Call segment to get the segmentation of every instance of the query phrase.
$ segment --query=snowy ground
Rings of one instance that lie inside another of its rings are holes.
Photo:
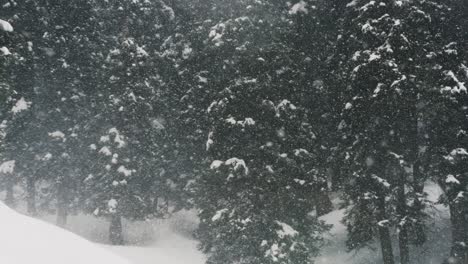
[[[357,252],[346,252],[344,245],[346,238],[346,227],[339,222],[343,215],[344,210],[337,210],[323,217],[324,220],[330,224],[333,224],[333,227],[328,235],[328,245],[322,251],[322,256],[317,259],[316,264],[374,264],[381,263],[381,254],[379,244],[375,243],[374,250],[368,249],[364,249]],[[412,248],[412,264],[440,264],[449,250],[450,246],[449,214],[447,208],[441,205],[437,205],[426,212],[433,218],[429,223],[428,240],[424,246]],[[428,194],[428,199],[435,202],[441,194],[440,188],[434,184],[428,184],[425,189]],[[395,243],[394,248],[395,254],[398,254],[398,247]]]
[[[145,247],[110,247],[112,251],[133,261],[137,264],[148,264],[152,263],[169,264],[204,264],[204,256],[196,250],[196,242],[190,239],[185,235],[180,233],[177,229],[178,225],[169,225],[166,223],[162,223],[159,228],[160,232],[155,238],[155,242]],[[344,210],[337,210],[323,217],[326,222],[333,224],[333,228],[327,236],[327,244],[322,251],[322,255],[316,260],[315,264],[376,264],[381,263],[380,251],[377,242],[373,249],[366,249],[356,252],[347,252],[344,245],[346,238],[346,228],[340,223]],[[424,246],[420,248],[413,248],[413,255],[412,264],[440,264],[442,260],[449,249],[450,242],[449,229],[449,217],[447,209],[440,205],[438,205],[427,211],[433,218],[429,224],[430,228],[428,236],[428,243]],[[435,184],[429,184],[426,188],[430,200],[436,201],[442,191]],[[397,252],[397,245],[394,246],[395,252]]]
[[[0,263],[5,264],[60,264],[64,263],[73,264],[96,263],[130,264],[131,262],[122,257],[120,257],[108,250],[77,235],[53,225],[44,222],[40,220],[25,216],[12,210],[2,203],[0,203],[0,217],[1,221],[0,230]]]
[[[118,247],[108,246],[113,252],[130,260],[135,264],[152,264],[156,263],[161,264],[204,264],[205,260],[204,256],[196,248],[196,242],[188,238],[169,229],[161,230],[160,238],[155,241],[155,243],[144,247]]]
[[[205,257],[196,248],[196,241],[190,238],[190,234],[197,224],[196,215],[192,212],[182,212],[171,219],[146,222],[124,223],[126,242],[132,245],[119,247],[107,245],[103,246],[118,255],[129,260],[133,264],[204,264]],[[380,250],[376,242],[373,249],[366,249],[356,252],[347,252],[345,248],[346,228],[340,223],[344,210],[336,210],[322,218],[327,222],[334,225],[327,237],[327,245],[323,248],[321,256],[316,260],[315,264],[381,264]],[[430,226],[428,241],[422,248],[412,248],[413,255],[412,264],[440,264],[450,246],[449,217],[446,207],[439,205],[428,210],[432,218]],[[106,243],[108,222],[89,216],[71,216],[67,227],[72,231],[96,243]],[[441,193],[440,189],[435,184],[429,184],[426,189],[430,200],[435,201]],[[47,221],[53,222],[55,217],[42,217]],[[396,253],[397,245],[394,246]]]

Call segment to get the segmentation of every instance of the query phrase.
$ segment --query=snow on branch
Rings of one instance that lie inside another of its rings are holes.
[[[24,98],[25,97],[21,97],[12,108],[11,111],[15,114],[19,113],[20,112],[28,109],[31,104],[31,102],[27,102]]]
[[[10,173],[10,174],[13,173],[15,166],[15,160],[12,160],[4,162],[0,165],[0,172],[5,174]]]
[[[215,170],[219,168],[223,165],[232,166],[234,170],[234,171],[243,170],[245,175],[248,175],[249,171],[249,170],[244,160],[242,159],[234,158],[232,158],[225,161],[217,160],[215,160],[213,161],[210,166],[210,169]]]
[[[13,28],[11,24],[8,22],[4,20],[0,19],[0,30],[8,32],[13,32]]]
[[[302,0],[301,1],[293,5],[290,9],[288,13],[291,15],[295,15],[299,13],[301,13],[308,14],[309,12],[307,8],[307,3]]]

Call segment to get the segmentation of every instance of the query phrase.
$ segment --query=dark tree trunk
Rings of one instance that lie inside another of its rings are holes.
[[[402,264],[409,264],[409,241],[407,225],[405,219],[407,215],[407,210],[405,188],[405,172],[399,172],[400,176],[398,189],[397,196],[398,194],[397,201],[397,211],[399,215],[399,219],[400,219],[398,236],[399,240],[400,262]]]
[[[315,203],[317,216],[321,216],[326,214],[332,211],[333,207],[333,205],[330,199],[329,194],[327,171],[322,171],[324,172],[318,180],[315,190],[315,195],[314,193],[316,205]]]
[[[394,264],[394,260],[392,244],[391,239],[390,231],[388,227],[383,225],[380,225],[378,229],[379,231],[379,235],[381,247],[383,262],[385,264]],[[386,214],[385,203],[385,196],[384,198],[383,196],[378,198],[378,211],[377,220],[380,221],[387,220]]]
[[[409,251],[408,234],[406,226],[401,226],[399,232],[399,243],[400,259],[400,263],[403,264],[409,264]]]
[[[419,198],[422,197],[424,190],[424,184],[425,180],[423,175],[421,171],[421,165],[418,159],[413,165],[413,179],[414,183],[413,184],[414,191],[416,196],[414,200],[414,210],[421,213],[424,209],[424,205]],[[426,233],[424,229],[424,226],[422,222],[415,224],[412,236],[414,236],[414,241],[417,245],[421,245],[425,243],[427,239]]]
[[[317,216],[322,216],[332,211],[333,207],[332,203],[329,197],[328,192],[327,190],[320,190],[317,195],[317,201],[316,208]]]
[[[340,162],[338,161],[336,161],[333,166],[334,167],[330,168],[331,187],[332,191],[337,191],[341,189],[343,184],[342,174],[341,169]]]
[[[467,229],[465,219],[465,212],[464,208],[463,203],[453,202],[455,203],[450,204],[450,212],[452,235],[452,240],[451,257],[457,260],[455,263],[468,263],[464,261],[467,257],[467,250],[465,246],[464,247],[465,242]]]
[[[13,192],[14,185],[12,180],[11,179],[7,179],[6,184],[6,191],[5,204],[12,208],[16,207],[15,206],[14,191]]]
[[[65,227],[67,223],[68,211],[68,197],[66,187],[61,183],[58,184],[57,197],[57,218],[56,222],[58,226],[63,227]]]
[[[121,216],[117,214],[113,214],[111,217],[110,223],[109,234],[109,239],[112,245],[123,245],[122,225],[122,221]]]
[[[32,216],[36,216],[37,215],[36,202],[36,188],[35,184],[36,182],[34,177],[27,177],[26,183],[27,195],[27,213]]]
[[[423,136],[424,132],[421,129],[419,124],[422,117],[421,107],[424,107],[425,103],[420,100],[418,93],[413,94],[413,101],[410,116],[412,125],[412,129],[411,133],[413,138],[409,143],[412,144],[410,158],[412,165],[413,172],[412,186],[415,196],[413,209],[421,217],[420,212],[423,212],[424,206],[420,199],[422,197],[424,190],[424,185],[426,178],[422,171],[420,148],[425,145]],[[419,220],[416,224],[412,226],[411,235],[415,244],[420,245],[426,242],[427,237],[424,228],[423,219],[417,219]]]

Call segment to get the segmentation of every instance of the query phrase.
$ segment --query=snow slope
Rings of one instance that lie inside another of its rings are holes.
[[[51,264],[64,263],[62,259],[67,259],[67,264],[103,264],[107,263],[118,264],[130,264],[120,259],[114,260],[115,256],[100,248],[103,247],[124,258],[130,260],[132,264],[204,264],[206,257],[196,248],[197,242],[189,236],[197,225],[196,213],[188,211],[180,213],[171,219],[140,222],[124,222],[124,237],[131,246],[115,246],[94,244],[56,227],[18,214],[5,206],[0,204],[0,240],[0,264],[6,263],[11,264]],[[375,242],[372,249],[365,249],[355,252],[347,252],[345,247],[346,235],[346,228],[340,222],[343,216],[344,210],[336,210],[322,217],[328,224],[333,224],[332,228],[325,238],[326,244],[322,250],[322,254],[315,260],[315,264],[381,264],[381,260],[379,244]],[[426,210],[432,219],[428,222],[428,240],[425,246],[412,248],[412,257],[411,264],[439,264],[449,251],[450,243],[450,220],[447,208],[440,204]],[[69,229],[95,242],[106,243],[108,222],[104,219],[84,215],[70,216],[68,224]],[[428,194],[429,200],[436,201],[441,193],[440,187],[432,183],[428,183],[425,190]],[[42,217],[48,221],[54,222],[56,217]],[[396,243],[393,248],[397,259],[398,249]],[[37,261],[44,257],[51,260],[47,262]],[[30,262],[31,257],[37,262]],[[56,247],[61,250],[52,250]],[[54,263],[52,259],[59,260]]]
[[[177,231],[178,225],[171,225],[168,222],[155,226],[157,235],[153,238],[155,242],[144,247],[108,247],[117,254],[132,260],[136,264],[204,264],[205,257],[196,249],[196,241],[191,239]],[[376,241],[371,249],[363,249],[359,251],[347,252],[345,244],[347,234],[345,226],[340,222],[344,214],[344,210],[336,210],[322,217],[326,222],[334,225],[326,237],[326,244],[322,250],[322,254],[315,260],[315,264],[382,264],[379,245]],[[440,264],[449,250],[450,245],[449,216],[447,208],[441,205],[438,205],[433,208],[429,208],[427,212],[432,219],[428,223],[429,228],[428,233],[428,241],[424,246],[412,248],[412,264]],[[428,194],[428,199],[435,202],[441,193],[440,187],[432,183],[428,183],[425,190]],[[186,221],[194,221],[194,215],[188,215]],[[395,257],[398,258],[398,248],[396,244],[394,246]]]
[[[128,264],[132,263],[114,254],[100,246],[93,243],[70,232],[39,220],[22,215],[9,208],[0,202],[0,263],[5,264],[97,264],[111,263],[114,264]]]
[[[160,226],[156,240],[153,244],[143,247],[136,247],[132,246],[128,247],[122,247],[108,246],[113,252],[131,260],[136,264],[152,264],[156,263],[161,264],[205,264],[205,258],[203,254],[197,250],[196,246],[197,242],[173,231],[167,226]]]

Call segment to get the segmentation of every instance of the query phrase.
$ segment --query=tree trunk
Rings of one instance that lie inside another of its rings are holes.
[[[398,195],[397,200],[397,212],[399,216],[400,223],[399,224],[399,231],[398,235],[399,239],[400,263],[401,264],[409,264],[409,241],[407,225],[406,221],[407,211],[405,188],[405,172],[396,172],[400,174],[398,190],[397,195]]]
[[[393,251],[390,232],[389,228],[385,226],[381,225],[379,225],[379,235],[381,247],[383,262],[385,264],[394,264],[394,260]],[[387,220],[385,206],[385,197],[383,196],[378,198],[378,211],[377,220],[380,221]]]
[[[328,174],[324,173],[321,178],[318,179],[317,185],[315,191],[315,200],[316,206],[315,204],[317,216],[321,216],[326,214],[332,211],[333,207],[333,205],[330,199],[329,195],[328,180],[326,175]]]
[[[338,161],[336,161],[330,170],[331,178],[331,187],[332,191],[337,191],[341,189],[343,184],[342,174],[341,169],[340,162]]]
[[[452,240],[451,257],[458,261],[457,263],[467,263],[463,261],[467,258],[467,251],[465,245],[465,239],[467,230],[465,220],[465,211],[463,207],[463,203],[455,202],[449,205],[451,222]]]
[[[57,217],[56,224],[61,227],[65,227],[67,223],[68,211],[68,197],[66,187],[61,183],[58,184],[57,197]]]
[[[113,214],[111,217],[109,232],[109,239],[112,245],[123,245],[122,227],[122,223],[121,216],[117,214]]]
[[[316,208],[317,216],[319,217],[324,215],[332,211],[333,207],[332,203],[329,197],[328,192],[327,190],[320,190],[317,195],[317,201]]]
[[[399,232],[399,243],[400,259],[400,263],[403,264],[409,264],[409,251],[408,234],[406,226],[401,226]]]
[[[414,206],[413,210],[419,212],[423,212],[424,208],[424,204],[421,202],[420,197],[422,197],[424,190],[424,184],[425,180],[422,174],[421,169],[421,165],[419,160],[415,160],[417,161],[413,165],[413,188],[416,196],[414,200]],[[425,243],[427,239],[426,233],[424,229],[424,225],[421,218],[421,222],[417,223],[414,227],[412,234],[414,237],[414,241],[417,245],[421,245]]]
[[[6,191],[5,204],[12,208],[16,207],[15,206],[14,191],[13,189],[14,187],[13,181],[11,179],[7,179],[6,182]]]
[[[36,202],[36,197],[35,178],[33,177],[27,177],[26,183],[27,195],[27,213],[31,216],[35,216],[37,215]]]

